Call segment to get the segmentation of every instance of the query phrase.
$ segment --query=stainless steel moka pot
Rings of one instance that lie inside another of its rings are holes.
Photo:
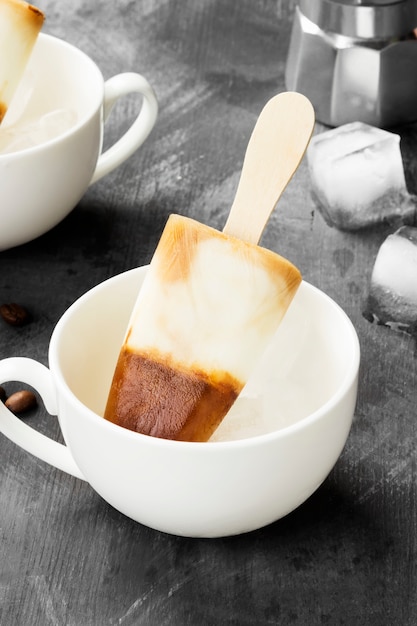
[[[288,90],[297,91],[307,96],[314,106],[318,120],[329,126],[338,126],[355,120],[385,128],[417,121],[417,39],[414,30],[417,26],[417,0],[300,0],[295,12],[286,68],[286,85]]]

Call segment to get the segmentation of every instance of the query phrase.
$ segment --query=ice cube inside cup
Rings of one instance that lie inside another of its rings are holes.
[[[0,130],[0,154],[10,154],[18,151],[27,149],[42,144],[60,136],[74,126],[78,119],[77,112],[73,109],[65,109],[59,108],[44,113],[31,119],[23,114],[21,118],[17,118],[15,122],[12,122],[12,117],[7,116]],[[17,93],[24,89],[26,83],[23,79]],[[14,110],[14,102],[9,110],[12,114]]]
[[[406,219],[414,210],[414,205],[407,191],[400,145],[400,135],[360,122],[352,122],[316,135],[312,139],[307,151],[307,157],[311,183],[312,196],[319,210],[328,224],[343,230],[355,230],[383,222],[389,222],[399,219]]]

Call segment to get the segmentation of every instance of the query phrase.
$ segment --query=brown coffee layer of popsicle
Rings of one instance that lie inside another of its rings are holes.
[[[239,394],[243,385],[223,372],[212,372],[209,377],[205,372],[185,370],[178,366],[176,368],[160,355],[136,354],[125,348],[120,353],[113,381],[113,387],[106,410],[105,418],[134,431],[157,437],[187,441],[205,441],[209,439]]]

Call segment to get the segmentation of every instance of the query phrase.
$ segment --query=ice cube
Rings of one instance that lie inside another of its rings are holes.
[[[403,226],[387,237],[380,247],[374,264],[366,307],[364,313],[365,317],[371,321],[388,326],[394,329],[415,334],[417,330],[417,227]]]
[[[77,120],[77,115],[75,111],[70,109],[56,109],[42,116],[39,121],[38,134],[39,142],[45,142],[55,138],[63,134],[75,125]]]
[[[75,111],[64,109],[58,109],[53,111],[47,112],[38,119],[28,121],[23,119],[17,120],[15,124],[8,124],[0,129],[0,153],[9,153],[30,148],[47,142],[63,134],[77,123],[77,115]]]
[[[387,131],[361,122],[352,122],[314,136],[311,141],[307,153],[307,158],[311,182],[311,191],[314,201],[328,224],[343,230],[357,230],[380,222],[397,223],[405,223],[415,215],[415,201],[407,192],[402,159],[399,135]]]
[[[261,396],[252,396],[242,393],[237,399],[223,421],[210,438],[210,442],[225,441],[230,441],[247,438],[264,434],[269,431],[265,427],[263,419],[263,404]]]
[[[274,432],[292,425],[311,414],[328,400],[319,381],[323,371],[327,372],[327,381],[332,376],[330,372],[331,366],[329,356],[323,348],[318,356],[315,349],[310,346],[307,353],[314,354],[314,368],[306,355],[306,347],[317,332],[313,327],[311,318],[305,315],[305,309],[303,303],[295,298],[291,306],[291,314],[284,317],[273,339],[266,349],[241,393],[211,438],[211,442],[239,440]]]

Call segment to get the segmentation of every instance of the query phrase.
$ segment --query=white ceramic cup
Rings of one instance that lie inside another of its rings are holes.
[[[66,42],[46,34],[40,34],[36,43],[22,82],[0,129],[0,139],[11,132],[14,126],[29,138],[39,136],[39,144],[9,152],[0,152],[0,187],[1,191],[0,214],[0,251],[32,240],[50,229],[63,219],[77,204],[89,186],[119,166],[135,152],[148,136],[157,120],[158,104],[152,88],[142,75],[131,72],[119,74],[105,81],[97,65],[82,51]],[[116,101],[121,97],[134,93],[140,94],[142,98],[138,98],[138,110],[130,126],[114,144],[102,153],[103,125]],[[52,138],[44,140],[40,127],[36,125],[39,118],[50,122],[47,113],[63,112],[61,123],[70,125],[53,137],[53,129],[48,131]]]
[[[0,431],[18,445],[45,461],[88,482],[111,505],[129,517],[155,529],[182,536],[215,537],[241,533],[262,527],[286,515],[307,499],[321,484],[336,462],[346,442],[355,408],[360,354],[358,338],[351,322],[339,306],[321,291],[303,281],[272,343],[248,384],[250,392],[237,400],[243,410],[261,410],[260,427],[265,434],[226,441],[198,443],[170,441],[139,434],[110,423],[102,417],[115,364],[132,308],[147,268],[142,267],[111,278],[86,293],[67,310],[54,329],[49,347],[49,368],[29,358],[15,357],[0,361],[0,384],[17,379],[38,389],[50,414],[57,414],[66,446],[52,440],[34,430],[0,403]],[[246,435],[239,433],[239,409],[223,421],[226,434],[228,421],[234,422],[234,437]]]

